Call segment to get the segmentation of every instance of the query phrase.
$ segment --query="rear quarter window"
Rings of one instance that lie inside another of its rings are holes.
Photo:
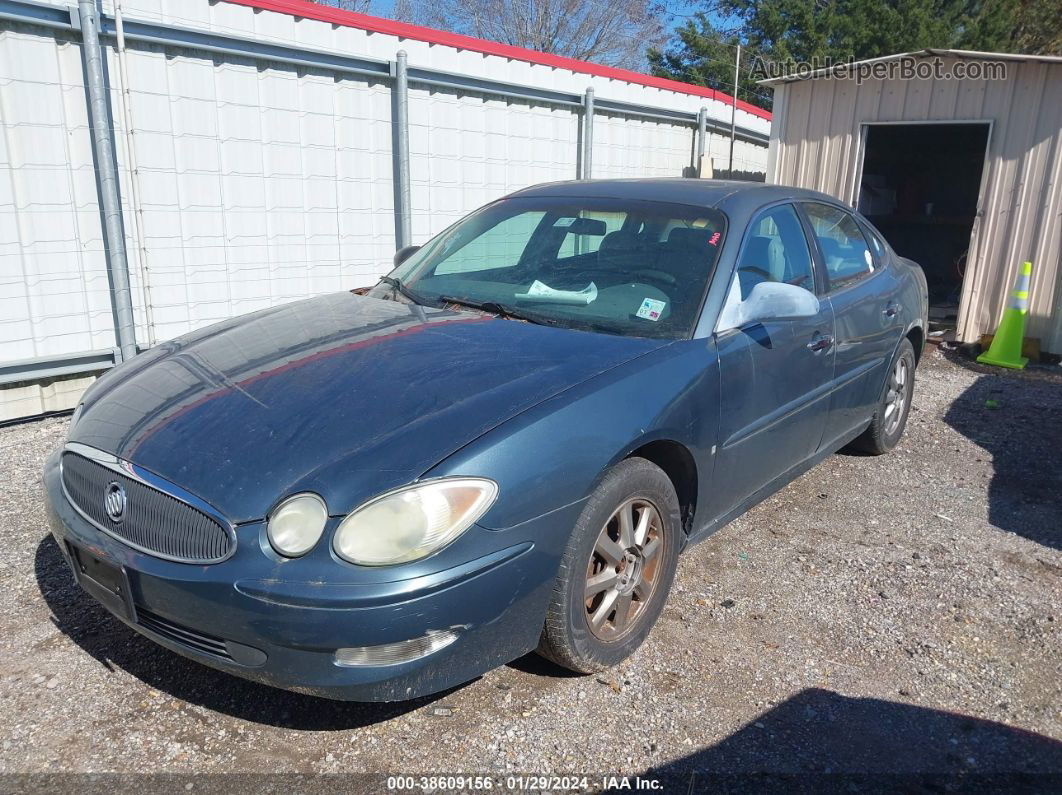
[[[878,267],[884,266],[887,261],[887,247],[882,237],[868,223],[864,222],[861,227],[869,243]]]

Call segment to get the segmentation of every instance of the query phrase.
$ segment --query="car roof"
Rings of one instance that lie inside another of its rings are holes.
[[[539,184],[514,192],[508,197],[566,197],[635,199],[677,203],[724,209],[750,209],[786,199],[799,199],[825,201],[837,203],[836,199],[820,192],[788,186],[745,181],[690,178],[630,178],[626,179],[577,180]]]

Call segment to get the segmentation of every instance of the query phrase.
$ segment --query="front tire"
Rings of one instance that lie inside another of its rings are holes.
[[[897,445],[903,434],[912,402],[916,362],[913,344],[906,338],[901,341],[889,371],[878,406],[870,425],[865,432],[852,443],[852,447],[872,455],[881,455],[889,452]]]
[[[673,581],[683,536],[678,499],[673,484],[661,469],[643,458],[628,458],[612,468],[592,494],[577,521],[563,555],[537,653],[562,666],[581,673],[593,673],[615,665],[630,656],[647,637],[664,606]]]

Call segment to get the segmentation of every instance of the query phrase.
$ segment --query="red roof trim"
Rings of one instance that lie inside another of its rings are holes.
[[[369,31],[533,63],[718,100],[731,105],[734,101],[731,95],[709,88],[541,52],[519,47],[354,12],[344,11],[303,0],[226,0],[226,2]],[[770,112],[739,99],[736,108],[768,120],[772,118]]]

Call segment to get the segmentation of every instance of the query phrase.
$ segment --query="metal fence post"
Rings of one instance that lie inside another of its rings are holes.
[[[394,73],[394,80],[392,88],[393,102],[393,160],[395,205],[394,209],[396,249],[400,249],[411,244],[411,212],[409,146],[408,97],[407,52],[399,50],[393,65]]]
[[[706,148],[707,130],[707,108],[703,106],[699,109],[697,121],[697,161],[695,165],[696,174],[699,178],[704,176],[703,165]]]
[[[734,77],[734,92],[732,100],[731,120],[730,143],[728,173],[728,179],[734,179],[734,151],[736,135],[736,115],[740,77],[741,44],[737,44]]]
[[[108,91],[105,83],[103,55],[99,41],[99,23],[95,0],[78,0],[78,14],[82,37],[81,51],[84,67],[95,162],[97,170],[97,181],[106,250],[115,333],[122,360],[127,360],[136,355],[135,327],[128,265],[122,221],[118,174],[114,156],[114,145]]]
[[[594,88],[587,88],[583,99],[583,128],[581,166],[578,178],[583,179],[590,179],[592,175],[593,124],[594,116]]]

